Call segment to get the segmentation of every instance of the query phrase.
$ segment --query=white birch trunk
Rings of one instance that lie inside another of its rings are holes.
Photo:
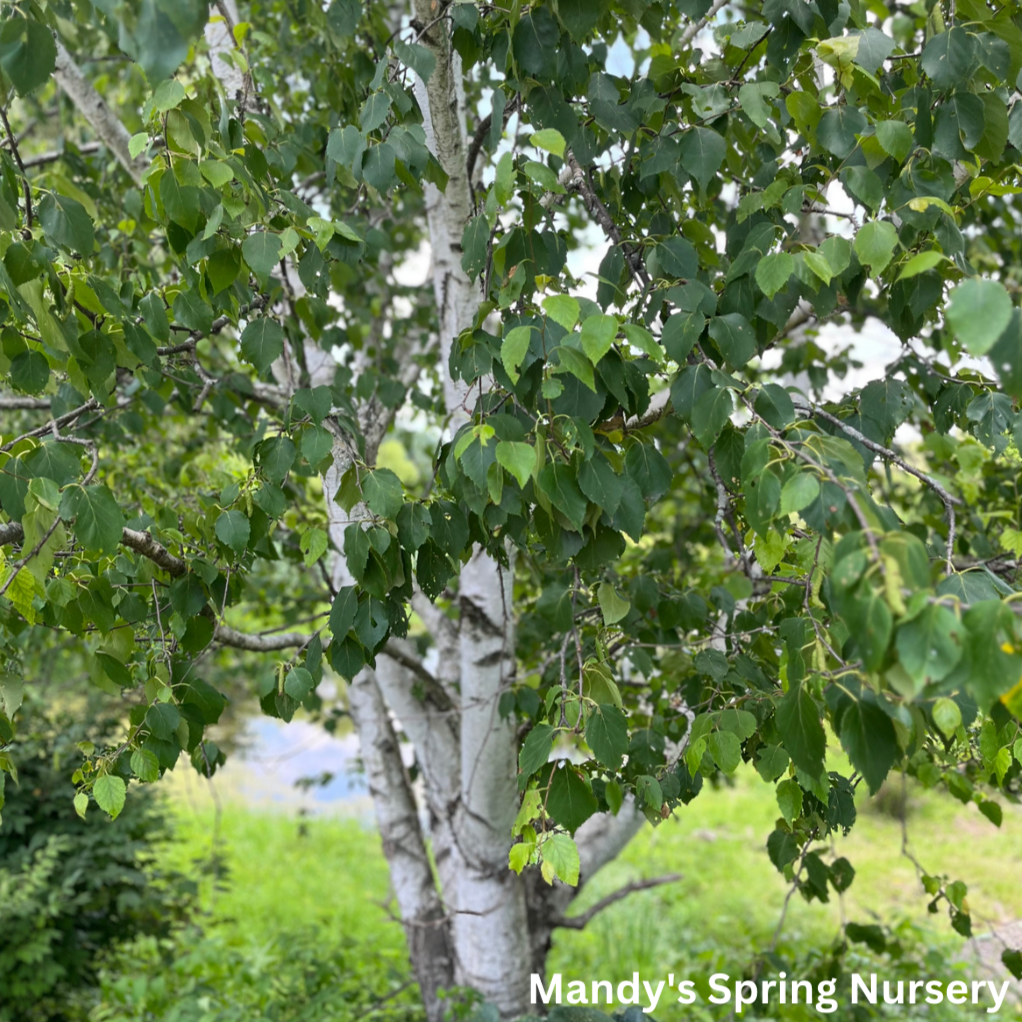
[[[512,725],[499,719],[499,698],[514,672],[514,636],[510,571],[502,574],[496,562],[478,550],[461,572],[459,583],[461,716],[461,803],[457,819],[457,846],[465,865],[456,875],[456,889],[444,893],[454,912],[453,933],[457,981],[479,991],[508,1018],[525,1012],[528,1001],[531,960],[525,885],[509,870],[507,858],[511,824],[517,811],[516,742]],[[446,372],[451,349],[461,332],[471,327],[480,303],[479,293],[461,266],[461,236],[471,214],[471,196],[467,174],[464,88],[460,59],[450,44],[447,23],[442,21],[425,31],[422,40],[436,57],[436,67],[428,82],[418,83],[417,95],[424,114],[427,143],[450,179],[444,192],[429,184],[426,193],[446,404],[452,433],[466,420],[470,410],[468,388]],[[414,0],[419,22],[427,25],[435,18],[429,0]]]

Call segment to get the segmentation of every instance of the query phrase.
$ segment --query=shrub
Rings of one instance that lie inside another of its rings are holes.
[[[73,809],[74,788],[69,778],[80,755],[75,744],[86,740],[101,746],[118,721],[97,722],[93,713],[44,712],[36,702],[26,702],[19,717],[19,733],[11,752],[18,769],[18,784],[7,783],[0,842],[0,1022],[41,1022],[78,1017],[95,997],[99,966],[104,954],[119,943],[143,935],[166,936],[190,914],[195,887],[178,874],[161,874],[155,867],[154,845],[170,836],[167,821],[155,793],[143,785],[115,821],[94,809],[81,820]]]

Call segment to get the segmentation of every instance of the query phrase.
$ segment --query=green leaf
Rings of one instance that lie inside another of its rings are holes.
[[[599,806],[597,800],[574,767],[565,761],[561,761],[561,765],[553,769],[547,801],[547,811],[554,821],[572,833],[597,811]]]
[[[60,516],[65,521],[75,518],[74,527],[75,534],[86,550],[102,554],[111,554],[116,551],[120,542],[125,524],[124,516],[113,494],[105,484],[94,484],[86,487],[75,485],[64,490],[60,505]]]
[[[272,483],[280,484],[291,469],[297,453],[295,445],[289,437],[281,435],[264,441],[259,450],[259,456],[260,464],[266,476]]]
[[[250,538],[251,529],[249,520],[241,510],[229,510],[221,513],[216,520],[215,527],[216,536],[238,556],[245,552]]]
[[[814,777],[819,776],[823,770],[826,745],[826,736],[820,720],[819,708],[808,690],[800,683],[794,683],[776,706],[776,722],[784,747],[795,766]]]
[[[159,762],[155,754],[147,749],[137,749],[132,752],[130,760],[132,773],[141,781],[145,783],[152,783],[159,779]]]
[[[731,313],[710,319],[709,333],[728,363],[737,368],[744,366],[757,352],[756,336],[751,324],[744,316],[738,313]]]
[[[530,445],[525,443],[508,441],[499,441],[495,451],[496,461],[512,475],[523,489],[531,477],[536,465],[536,450]]]
[[[781,503],[780,508],[782,515],[800,511],[813,503],[820,494],[820,482],[818,478],[809,472],[800,472],[786,481],[781,490]]]
[[[789,767],[790,759],[785,750],[779,746],[768,746],[760,747],[757,758],[756,765],[757,771],[764,780],[768,782],[774,781]]]
[[[845,612],[845,616],[852,631],[856,646],[866,670],[879,670],[886,655],[893,624],[891,610],[881,596],[870,588],[852,598]]]
[[[578,478],[579,486],[586,497],[612,517],[621,503],[624,487],[623,480],[616,474],[608,461],[601,454],[582,464]]]
[[[50,378],[50,367],[44,355],[37,351],[31,350],[26,350],[17,355],[11,360],[10,369],[10,380],[15,388],[29,394],[37,394],[42,392]]]
[[[301,440],[301,452],[306,459],[313,468],[321,466],[332,453],[334,439],[332,433],[324,427],[316,426],[311,426],[304,431]]]
[[[758,263],[755,273],[756,283],[768,298],[773,298],[776,293],[785,287],[795,269],[795,261],[793,256],[786,252],[768,254]]]
[[[566,145],[565,139],[558,130],[551,128],[546,128],[532,134],[529,142],[534,146],[551,153],[560,158],[564,156]]]
[[[184,85],[176,79],[169,79],[158,84],[153,96],[153,108],[160,113],[164,113],[179,106],[186,96]]]
[[[362,174],[366,182],[383,195],[397,182],[396,167],[396,156],[393,146],[388,141],[368,148],[362,164]]]
[[[306,668],[296,666],[291,668],[286,675],[284,683],[284,690],[287,695],[299,702],[306,698],[315,686],[312,676]]]
[[[392,48],[400,60],[414,71],[424,83],[428,81],[435,70],[436,62],[434,55],[427,47],[419,43],[404,43],[399,39],[395,39],[392,44]]]
[[[614,342],[619,327],[619,323],[616,317],[609,315],[596,315],[588,317],[583,321],[581,329],[581,343],[584,353],[595,366],[610,349]]]
[[[84,256],[92,255],[95,239],[93,223],[87,211],[77,200],[57,193],[49,192],[43,198],[38,207],[39,218],[48,238],[55,244],[63,246]]]
[[[284,334],[281,326],[277,321],[267,316],[261,316],[249,321],[241,335],[241,356],[256,368],[260,375],[266,374],[274,362],[282,356],[284,348]]]
[[[580,310],[579,302],[574,298],[567,295],[556,294],[545,297],[542,302],[542,306],[548,317],[568,331],[572,330],[578,321]]]
[[[794,778],[790,778],[778,783],[776,790],[776,799],[783,817],[790,826],[802,814],[803,802],[802,789]]]
[[[670,316],[664,325],[661,340],[665,350],[670,357],[679,364],[683,364],[701,335],[706,323],[705,317],[699,313],[676,313]]]
[[[4,16],[5,20],[0,29],[0,67],[11,82],[19,95],[24,96],[45,83],[55,69],[56,47],[52,30],[38,21],[24,17],[19,13],[8,10]]]
[[[721,771],[727,774],[733,773],[741,762],[741,743],[737,735],[729,731],[715,731],[707,737],[707,750]]]
[[[546,464],[540,473],[539,478],[540,488],[555,507],[565,515],[577,532],[581,533],[586,512],[587,503],[579,488],[575,475],[568,465],[562,463]]]
[[[305,565],[309,567],[318,561],[326,551],[329,545],[328,535],[322,528],[312,527],[302,534],[299,544]]]
[[[564,834],[555,833],[547,837],[542,844],[542,874],[549,884],[555,876],[571,887],[577,886],[579,880],[580,860],[578,848],[572,838]]]
[[[869,267],[874,274],[882,272],[891,261],[898,239],[897,232],[893,224],[883,221],[870,221],[859,230],[854,241],[854,249],[861,263]]]
[[[734,409],[734,405],[730,390],[725,387],[715,387],[702,394],[696,401],[691,414],[691,423],[694,434],[704,448],[708,450],[720,435]]]
[[[353,626],[358,609],[358,589],[354,586],[347,586],[340,589],[334,599],[329,616],[329,626],[335,642],[341,641]]]
[[[948,739],[953,738],[958,729],[963,723],[961,711],[957,703],[951,699],[944,696],[936,700],[931,711],[934,723]]]
[[[88,795],[84,792],[79,792],[74,796],[73,805],[76,813],[81,819],[85,819],[89,800]],[[1,790],[3,785],[0,785]]]
[[[486,269],[488,255],[488,248],[490,240],[490,228],[486,216],[480,215],[471,219],[465,227],[462,238],[462,250],[461,265],[472,281]]]
[[[247,264],[257,276],[265,280],[277,265],[280,258],[281,246],[281,240],[279,235],[263,230],[247,235],[242,245],[242,253]]]
[[[942,680],[949,674],[961,658],[962,650],[958,640],[961,626],[954,614],[945,607],[931,604],[927,606],[913,619],[900,626],[897,633],[896,646],[901,664],[920,688],[930,682]]]
[[[507,373],[513,384],[517,384],[520,377],[519,370],[531,344],[532,328],[528,326],[521,326],[511,329],[503,339],[501,346],[501,361]]]
[[[631,608],[631,601],[621,598],[612,584],[604,582],[599,585],[598,600],[605,626],[610,626],[619,622],[627,616]]]
[[[374,514],[386,519],[395,520],[404,503],[403,486],[399,477],[391,469],[379,468],[365,473],[362,478],[362,494],[366,504]]]
[[[957,339],[971,354],[979,356],[990,350],[1007,327],[1012,316],[1012,304],[1010,295],[1000,282],[971,276],[952,290],[946,312],[946,318]]]
[[[937,89],[944,90],[950,89],[964,83],[974,68],[977,60],[975,37],[959,26],[934,36],[925,46],[920,61],[921,67]]]
[[[582,353],[573,348],[566,345],[558,345],[550,355],[556,354],[559,365],[569,372],[583,383],[592,392],[596,393],[596,384],[592,362]]]
[[[684,132],[679,149],[681,164],[684,169],[700,186],[704,190],[717,173],[726,153],[726,144],[723,138],[715,131],[709,128],[695,127]]]
[[[897,280],[909,279],[936,267],[946,261],[946,256],[934,250],[929,250],[917,254],[905,263]]]
[[[585,740],[599,763],[614,771],[620,769],[629,744],[627,722],[623,712],[615,705],[607,704],[599,706],[592,712],[586,725]]]
[[[884,151],[900,163],[904,161],[914,146],[914,138],[911,127],[902,121],[885,120],[877,123],[876,128],[876,135],[879,142]]]
[[[126,798],[126,784],[120,777],[108,774],[104,774],[96,779],[93,788],[93,796],[98,806],[112,818],[116,818],[122,812]]]
[[[359,125],[364,135],[374,131],[386,122],[391,106],[391,100],[388,94],[380,90],[372,93],[367,97],[362,106],[359,117]]]
[[[871,794],[875,794],[889,773],[899,754],[896,734],[890,718],[879,706],[861,701],[854,701],[844,712],[841,719],[841,743],[853,765],[865,778]]]
[[[522,745],[519,754],[519,771],[526,776],[530,776],[547,763],[553,746],[553,742],[556,730],[552,725],[540,723],[536,725],[529,733]]]

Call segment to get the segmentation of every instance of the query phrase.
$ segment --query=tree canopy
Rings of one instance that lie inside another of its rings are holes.
[[[217,3],[26,0],[8,5],[0,36],[5,139],[0,150],[0,442],[1,765],[17,768],[16,710],[39,648],[62,642],[129,716],[121,743],[82,751],[75,808],[120,813],[131,784],[153,782],[185,753],[207,774],[224,756],[207,734],[225,700],[202,676],[223,647],[266,654],[252,685],[268,715],[317,709],[325,669],[354,682],[388,658],[408,671],[388,705],[426,707],[430,735],[405,727],[426,775],[448,713],[461,717],[460,761],[490,765],[459,780],[465,801],[501,802],[490,822],[513,869],[579,882],[578,827],[634,804],[655,823],[748,761],[774,790],[780,815],[768,843],[772,863],[809,899],[847,888],[855,870],[820,842],[854,826],[856,786],[875,792],[893,770],[946,789],[997,824],[1022,775],[1022,632],[1019,617],[1022,344],[1020,214],[1022,7],[1018,4],[795,0],[560,0],[528,4],[304,2]],[[901,350],[863,386],[844,383],[855,354],[820,335],[826,323],[894,333]],[[924,872],[925,888],[962,934],[971,927],[963,883]],[[448,629],[479,621],[475,646],[452,681]],[[828,769],[827,750],[841,745],[852,771]],[[475,713],[486,717],[475,746],[464,736]]]

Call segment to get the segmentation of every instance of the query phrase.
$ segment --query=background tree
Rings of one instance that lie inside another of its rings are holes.
[[[998,823],[1002,809],[978,788],[1018,789],[1022,659],[1014,587],[1019,542],[1017,398],[1022,388],[1015,198],[1022,114],[1011,88],[1022,68],[1020,7],[803,0],[485,4],[416,0],[411,10],[350,0],[201,5],[194,0],[78,3],[6,3],[0,57],[6,92],[0,200],[4,429],[0,483],[5,701],[37,645],[68,635],[129,719],[122,744],[83,756],[75,805],[120,813],[129,781],[151,783],[186,751],[199,771],[212,772],[223,753],[203,735],[224,707],[201,667],[221,647],[282,655],[255,683],[265,712],[286,718],[315,701],[326,661],[344,679],[416,975],[431,1018],[440,1018],[440,988],[471,985],[508,1018],[523,1011],[551,939],[577,889],[648,820],[659,821],[744,760],[756,764],[781,812],[768,844],[773,864],[810,900],[852,883],[851,864],[826,852],[828,835],[854,825],[854,788],[876,790],[893,768],[948,789]],[[865,387],[841,388],[849,357],[816,343],[813,327],[826,320],[885,323],[903,342],[898,360]],[[924,886],[963,934],[970,928],[964,884],[924,874]],[[425,479],[378,455],[390,431],[431,452]],[[433,872],[397,730],[412,743],[428,810]],[[606,247],[594,283],[573,256],[596,235]],[[827,724],[851,759],[851,776],[826,770]],[[10,702],[0,738],[17,748]]]

